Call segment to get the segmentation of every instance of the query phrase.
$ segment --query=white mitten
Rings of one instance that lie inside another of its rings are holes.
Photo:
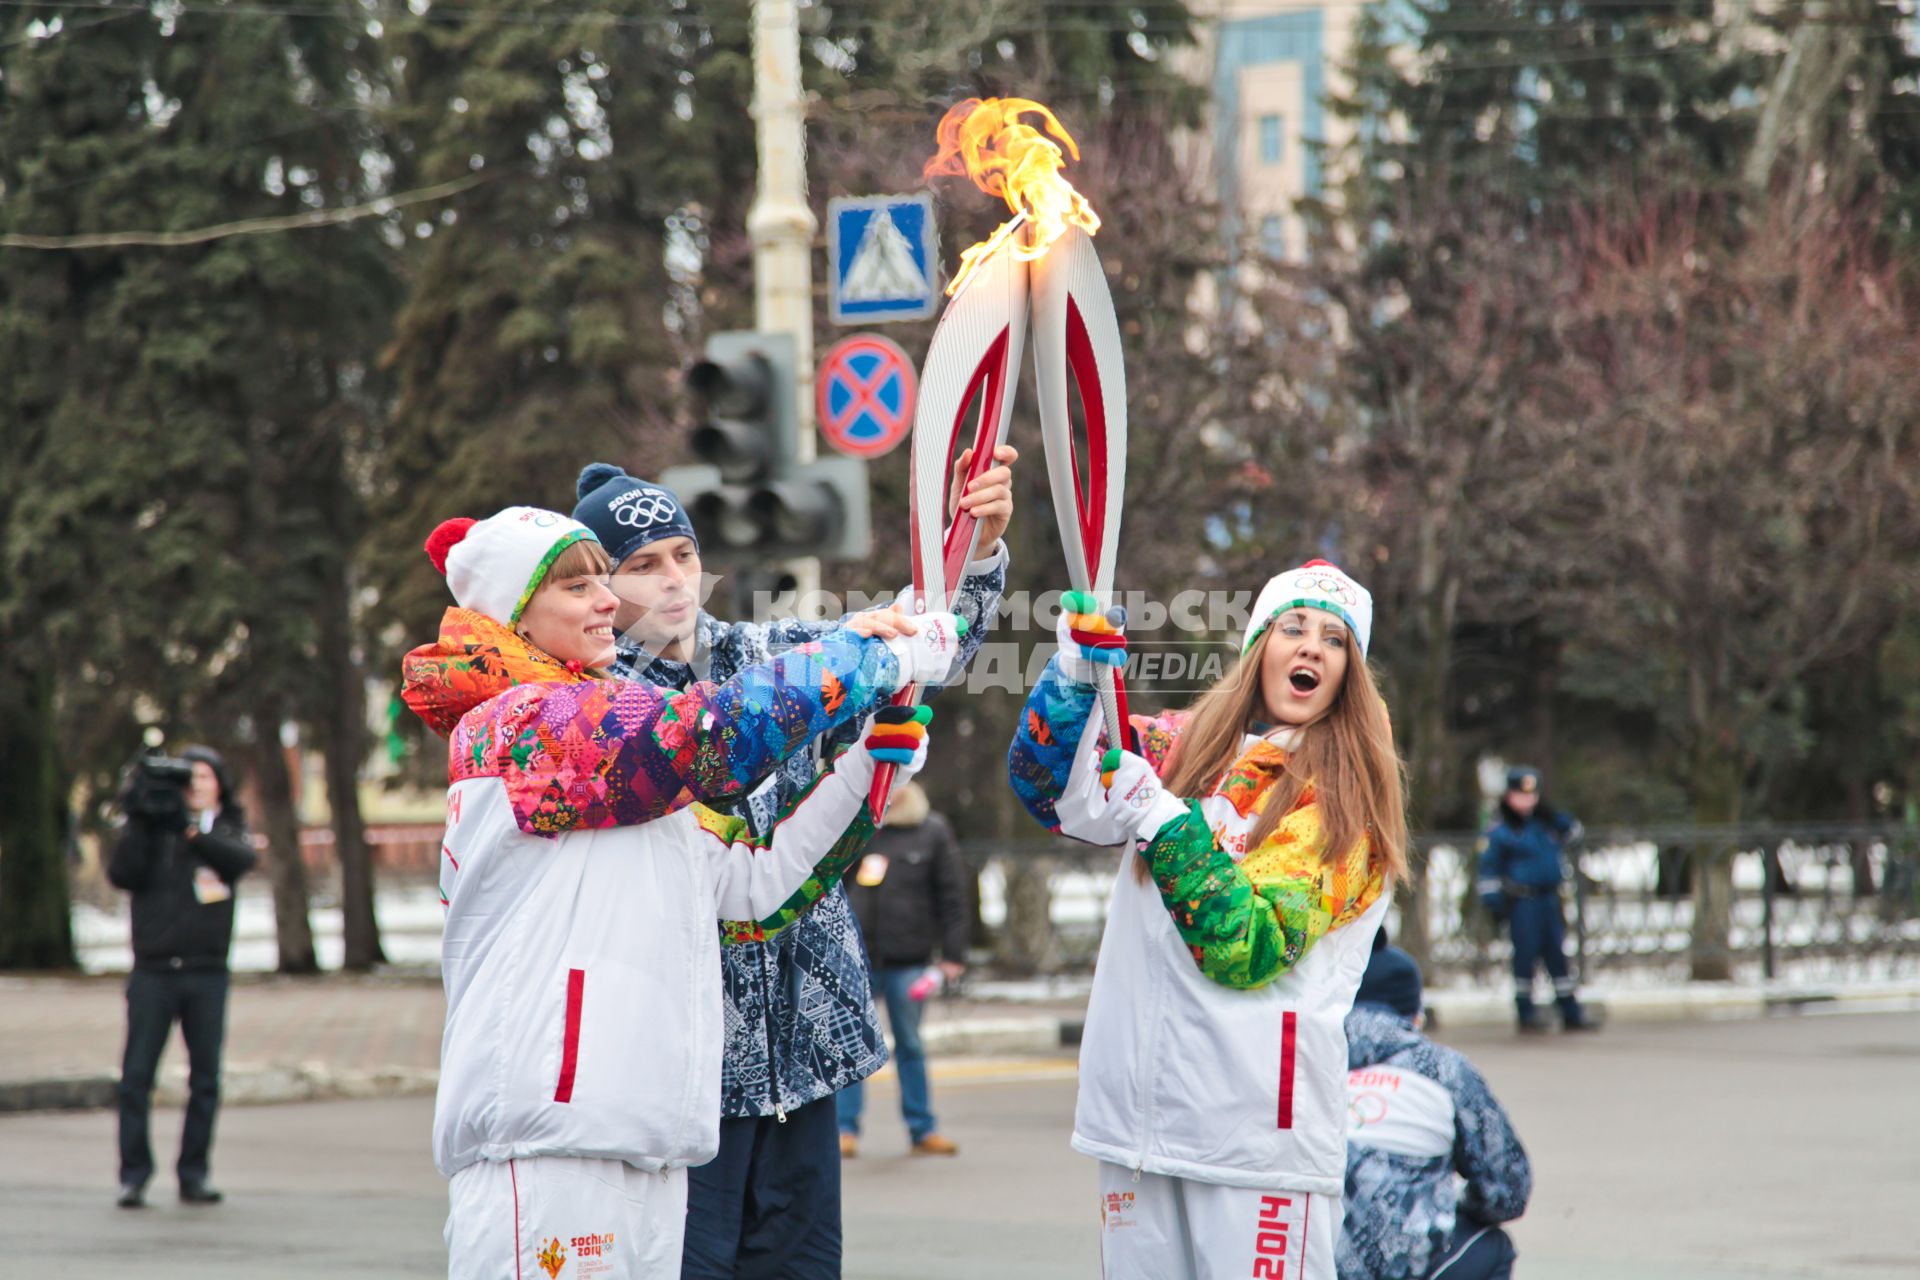
[[[1110,748],[1101,759],[1094,735],[1088,731],[1055,810],[1062,834],[1095,845],[1107,846],[1150,841],[1168,824],[1187,815],[1187,804],[1165,790],[1148,760],[1134,753]]]
[[[966,632],[965,621],[952,612],[932,612],[912,617],[918,631],[912,636],[896,636],[884,642],[900,663],[902,687],[907,683],[936,684],[944,681],[958,656],[960,639]]]

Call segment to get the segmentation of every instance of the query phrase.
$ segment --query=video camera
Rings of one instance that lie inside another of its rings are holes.
[[[162,755],[156,746],[147,746],[129,767],[121,804],[129,816],[151,819],[186,819],[186,791],[193,778],[193,763],[188,760]]]

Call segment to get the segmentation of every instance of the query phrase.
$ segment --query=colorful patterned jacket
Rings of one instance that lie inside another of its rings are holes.
[[[873,999],[863,945],[844,889],[837,886],[798,924],[762,944],[732,945],[723,952],[723,991],[729,1009],[723,1067],[722,1110],[727,1117],[774,1116],[824,1098],[876,1072],[888,1058]],[[725,679],[750,664],[816,639],[838,624],[787,619],[766,623],[725,623],[702,611],[697,623],[696,648],[710,679]],[[796,753],[737,809],[755,832],[769,831],[780,806],[810,785],[824,755],[856,738],[857,724],[822,739],[816,751]],[[1004,587],[1007,553],[1003,543],[992,555],[968,564],[953,607],[969,624],[961,643],[959,667],[969,663],[995,618]],[[624,641],[613,672],[665,688],[688,688],[696,678],[692,665],[657,658]]]
[[[1247,837],[1284,763],[1284,741],[1248,735],[1243,753],[1205,798],[1188,801],[1188,817],[1169,826],[1145,849],[1152,882],[1135,875],[1140,853],[1121,851],[1084,1032],[1073,1144],[1083,1154],[1136,1169],[1228,1185],[1339,1194],[1344,1179],[1345,1041],[1342,1026],[1388,904],[1385,879],[1373,868],[1365,843],[1336,857],[1325,856],[1316,807],[1309,793],[1258,849],[1246,850]],[[1074,788],[1098,785],[1097,707],[1093,687],[1067,680],[1054,660],[1030,696],[1009,755],[1012,785],[1038,820],[1057,831],[1056,803]],[[1179,715],[1134,720],[1134,747],[1164,770],[1183,723]]]
[[[1531,1163],[1506,1114],[1472,1064],[1454,1050],[1432,1043],[1393,1011],[1376,1005],[1357,1005],[1345,1020],[1349,1049],[1349,1131],[1345,1183],[1345,1218],[1335,1257],[1339,1280],[1422,1280],[1465,1233],[1522,1216],[1531,1193]]]
[[[719,996],[721,933],[765,938],[790,925],[833,886],[873,833],[865,801],[874,765],[864,746],[848,750],[810,789],[784,806],[776,829],[767,837],[693,799],[736,794],[815,737],[861,717],[897,685],[901,668],[885,643],[840,630],[717,685],[679,692],[571,673],[487,618],[453,609],[437,644],[408,655],[406,701],[444,714],[478,698],[456,721],[449,749],[448,824],[441,857],[441,892],[448,905],[442,953],[448,1008],[434,1130],[435,1162],[448,1175],[476,1160],[547,1154],[601,1156],[655,1169],[702,1163],[717,1151],[723,1016]]]

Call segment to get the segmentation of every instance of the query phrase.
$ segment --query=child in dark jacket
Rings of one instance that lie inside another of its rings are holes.
[[[1421,976],[1413,958],[1398,948],[1377,944],[1347,1019],[1349,1120],[1343,1226],[1335,1258],[1339,1280],[1504,1280],[1511,1276],[1515,1250],[1499,1224],[1520,1217],[1532,1191],[1530,1162],[1508,1118],[1477,1070],[1460,1054],[1421,1035]]]

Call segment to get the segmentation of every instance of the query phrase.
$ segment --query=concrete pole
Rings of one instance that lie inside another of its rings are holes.
[[[791,334],[794,340],[797,376],[795,461],[805,463],[815,460],[813,305],[810,255],[818,225],[807,199],[804,120],[805,104],[799,53],[798,15],[795,0],[753,0],[754,93],[752,111],[756,124],[758,184],[746,225],[754,248],[756,329]],[[797,599],[804,599],[819,588],[819,559],[806,557],[789,562],[798,583]]]

